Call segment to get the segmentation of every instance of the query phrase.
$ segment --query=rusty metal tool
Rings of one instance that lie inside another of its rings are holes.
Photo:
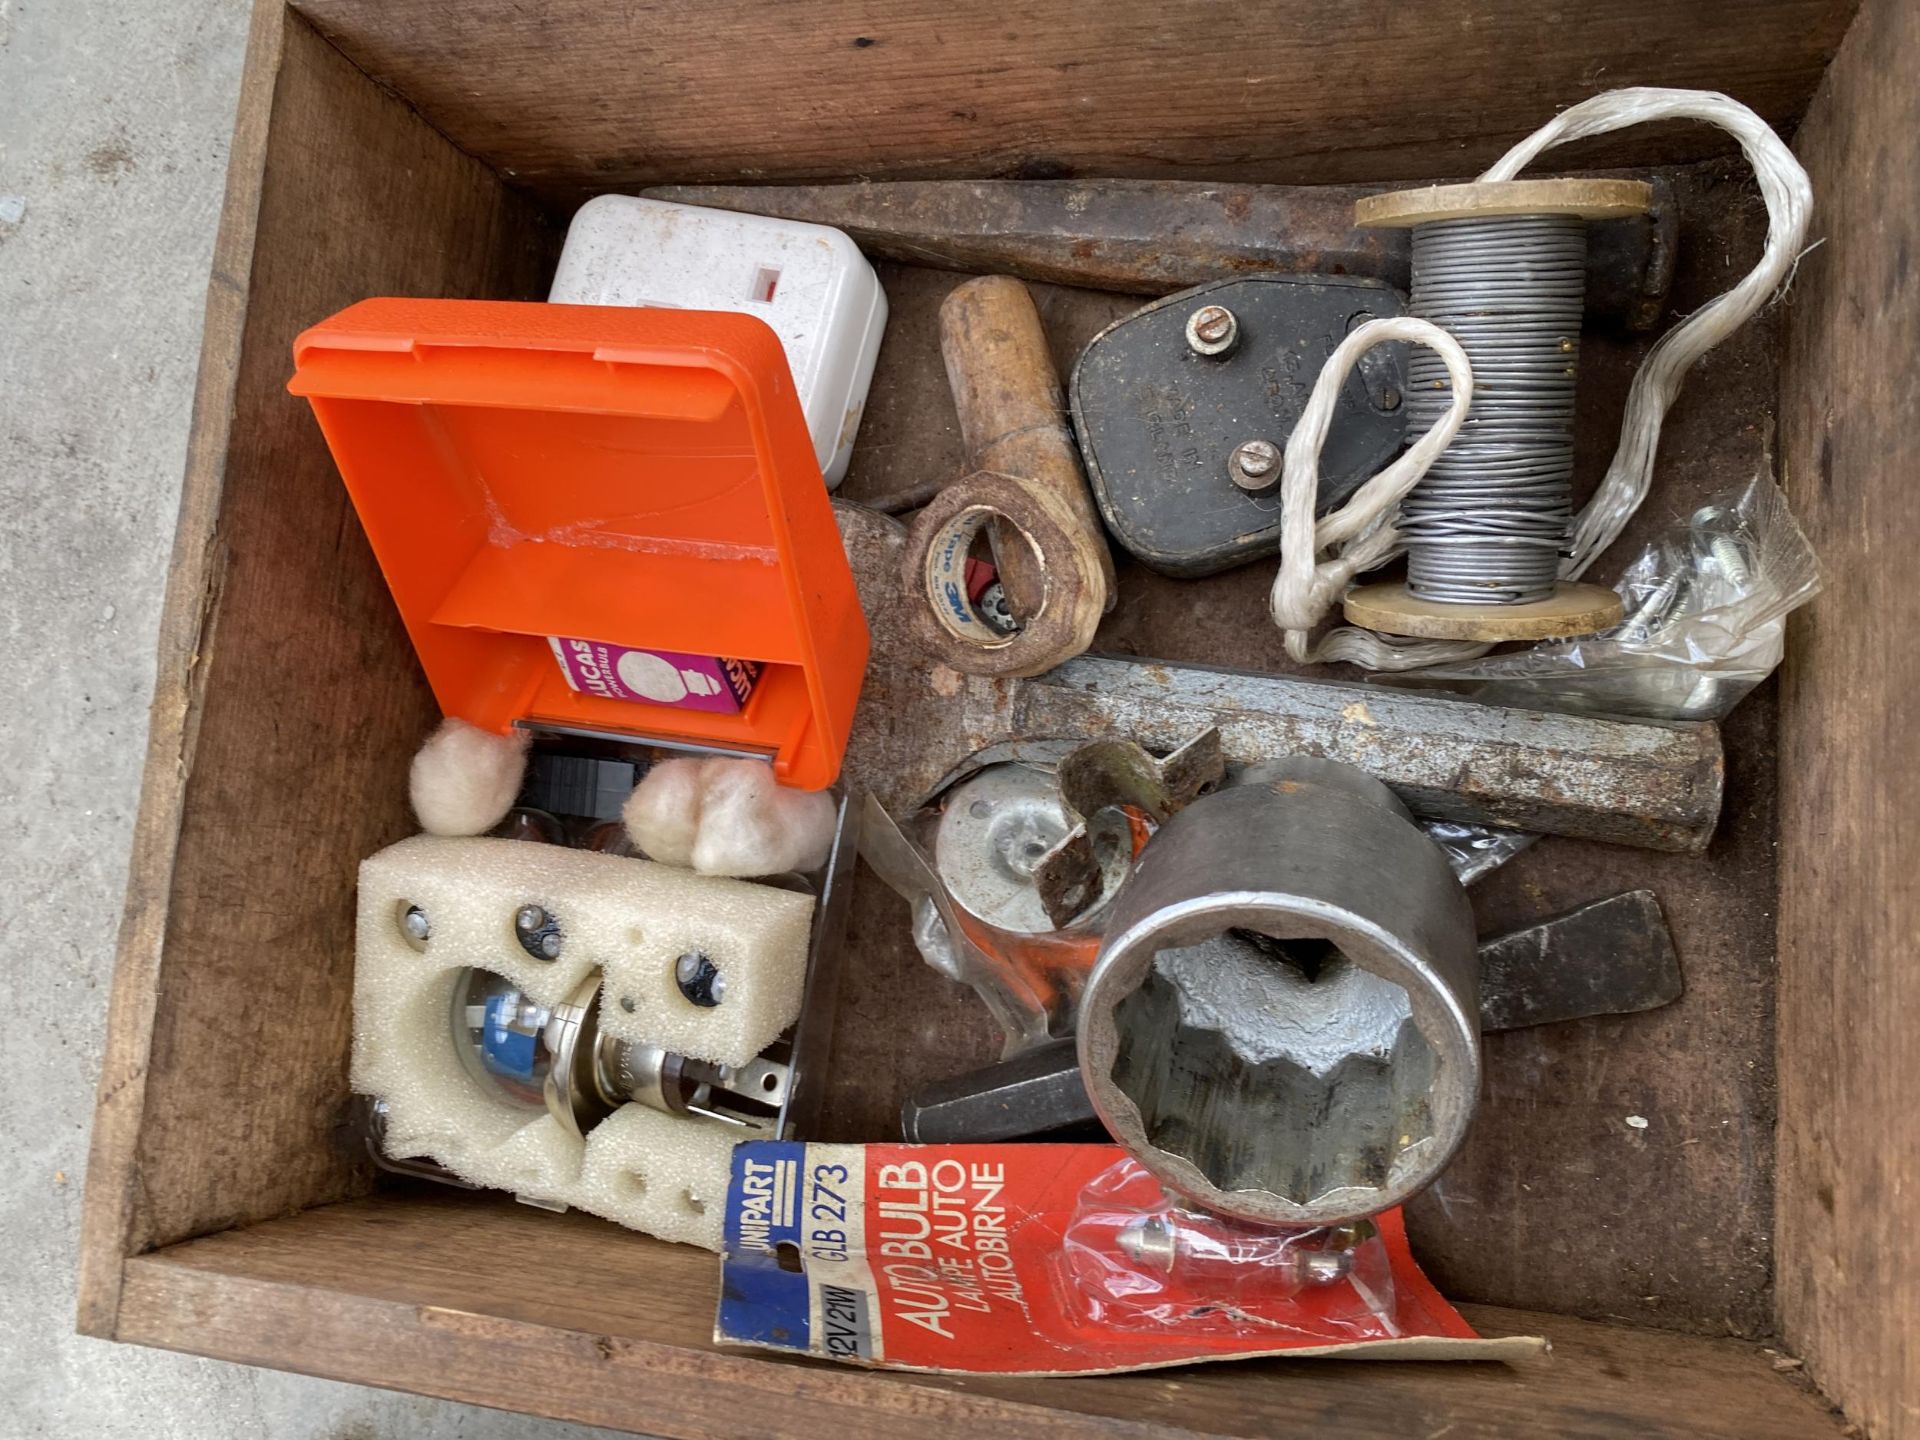
[[[716,185],[668,186],[645,191],[652,198],[822,223],[844,230],[872,256],[906,263],[1147,295],[1165,294],[1207,282],[1263,273],[1338,274],[1379,279],[1405,290],[1411,277],[1409,236],[1354,228],[1354,201],[1394,186],[1269,186],[1145,180],[1041,181],[971,181],[955,180],[768,187]],[[1678,211],[1667,181],[1656,176],[1649,215],[1595,226],[1588,258],[1588,309],[1638,331],[1649,329],[1660,315],[1673,277]]]
[[[925,1084],[903,1103],[901,1117],[902,1138],[910,1144],[977,1143],[1026,1139],[1096,1139],[1106,1137],[1080,1076],[1075,1038],[1051,1040],[983,1068]]]
[[[905,562],[905,589],[925,596],[914,609],[928,653],[967,673],[997,676],[1033,675],[1085,650],[1114,594],[1114,568],[1065,414],[1061,388],[1031,296],[1022,281],[988,275],[957,288],[941,308],[942,349],[971,471],[939,493],[914,521]],[[984,562],[980,543],[987,542],[1006,595],[1011,624],[982,611],[969,591],[969,561]]]
[[[1725,764],[1716,727],[1703,724],[1656,724],[1464,704],[1453,696],[1087,654],[1011,690],[1004,733],[1038,736],[1127,735],[1150,749],[1169,750],[1209,727],[1218,727],[1230,766],[1301,754],[1343,761],[1380,778],[1419,816],[1587,838],[1660,850],[1698,852],[1706,847],[1718,820]]]
[[[1639,890],[1608,897],[1479,944],[1481,1030],[1495,1032],[1591,1017],[1642,1012],[1676,1001],[1685,989],[1670,934],[1652,891]],[[1073,1138],[1098,1132],[1098,1119],[1080,1077],[1075,1040],[1053,1040],[992,1065],[925,1085],[902,1105],[902,1134],[910,1143],[969,1143],[1034,1138]]]
[[[1655,723],[1501,708],[1439,694],[1109,656],[1082,655],[1039,677],[1011,681],[970,676],[929,660],[912,611],[924,603],[902,577],[906,532],[898,522],[864,507],[842,503],[835,508],[874,638],[874,655],[844,766],[846,782],[870,790],[895,814],[909,814],[982,747],[1012,738],[1086,740],[1120,735],[1163,754],[1217,725],[1229,766],[1294,754],[1320,755],[1358,766],[1386,782],[1417,815],[1674,851],[1699,852],[1710,841],[1720,810],[1724,771],[1718,728],[1709,723]]]
[[[1628,1014],[1658,1008],[1680,998],[1684,985],[1673,941],[1654,893],[1638,889],[1598,900],[1479,944],[1481,970],[1480,1018],[1484,1031],[1508,1030],[1602,1015]]]
[[[1132,739],[1110,738],[1090,741],[1067,752],[1059,762],[1054,776],[1060,797],[1078,823],[1034,866],[1033,877],[1040,901],[1054,926],[1065,926],[1111,896],[1124,872],[1112,873],[1114,856],[1130,863],[1135,851],[1130,810],[1157,826],[1225,776],[1225,764],[1218,730],[1211,729],[1158,760]]]

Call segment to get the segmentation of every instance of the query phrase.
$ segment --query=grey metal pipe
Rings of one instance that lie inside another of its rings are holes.
[[[1417,815],[1697,854],[1707,847],[1719,817],[1725,766],[1717,727],[1703,723],[1669,724],[1499,708],[1444,695],[1376,685],[1328,682],[1087,654],[1018,685],[1004,734],[1038,737],[1125,735],[1162,754],[1217,726],[1230,764],[1249,764],[1284,755],[1315,755],[1353,765],[1385,782]]]

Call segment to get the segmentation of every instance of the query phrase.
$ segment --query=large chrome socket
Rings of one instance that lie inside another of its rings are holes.
[[[1150,842],[1114,904],[1100,956],[1081,1000],[1078,1047],[1082,1074],[1096,1110],[1113,1135],[1169,1186],[1209,1210],[1264,1223],[1320,1227],[1354,1220],[1399,1204],[1431,1181],[1460,1147],[1475,1107],[1481,1068],[1474,922],[1463,890],[1443,856],[1384,784],[1338,762],[1295,756],[1261,767],[1173,816]]]

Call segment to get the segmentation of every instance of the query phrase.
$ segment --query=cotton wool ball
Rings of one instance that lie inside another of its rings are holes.
[[[622,819],[631,840],[643,855],[657,862],[686,868],[692,865],[703,791],[702,774],[708,762],[700,759],[682,758],[663,761],[650,768],[622,808]]]
[[[767,764],[750,760],[712,760],[702,772],[703,793],[692,863],[696,872],[720,876],[751,877],[812,870],[825,862],[831,845],[836,807],[830,794],[780,787]]]
[[[410,798],[419,824],[429,834],[452,837],[482,835],[498,824],[512,806],[523,783],[529,737],[521,731],[502,736],[450,717],[429,737],[413,759],[410,774]]]

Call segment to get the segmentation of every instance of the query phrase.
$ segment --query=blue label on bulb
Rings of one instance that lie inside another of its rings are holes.
[[[481,1040],[481,1054],[488,1069],[495,1073],[530,1083],[534,1081],[539,1038],[537,1032],[516,1028],[521,1008],[520,997],[516,994],[496,994],[487,1001]]]

